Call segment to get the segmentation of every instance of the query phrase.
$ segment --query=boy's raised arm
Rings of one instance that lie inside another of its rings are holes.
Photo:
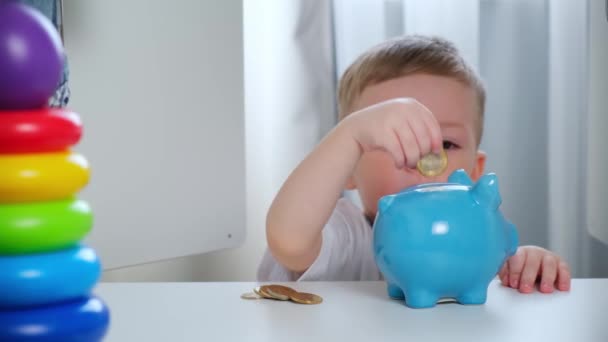
[[[312,152],[298,165],[285,182],[275,198],[267,215],[266,230],[269,249],[277,261],[290,270],[301,273],[310,267],[318,255],[322,245],[322,230],[364,151],[381,150],[388,152],[394,159],[397,168],[414,167],[421,155],[434,151],[440,151],[442,143],[439,125],[430,111],[414,99],[393,99],[363,109],[348,116],[328,134]]]
[[[347,182],[361,155],[360,147],[348,132],[343,125],[338,125],[319,144],[295,169],[286,180],[274,200],[267,215],[266,229],[268,246],[277,261],[292,271],[299,272],[305,271],[314,261],[318,255],[321,247],[321,231],[328,220]]]

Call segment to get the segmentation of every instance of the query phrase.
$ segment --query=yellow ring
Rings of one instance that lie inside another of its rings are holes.
[[[76,193],[88,183],[90,174],[88,162],[82,155],[68,151],[64,152],[13,155],[0,155],[0,203],[12,203],[44,201],[63,199]]]

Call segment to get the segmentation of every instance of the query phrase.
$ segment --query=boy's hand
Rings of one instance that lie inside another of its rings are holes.
[[[397,98],[370,106],[348,116],[341,125],[349,130],[363,152],[375,150],[383,150],[391,154],[398,169],[406,166],[410,168],[415,168],[418,161],[421,157],[431,152],[439,153],[442,148],[442,138],[439,124],[432,113],[424,106],[415,100],[408,98]]]
[[[523,246],[518,248],[516,254],[507,260],[498,274],[502,284],[518,290],[522,293],[530,293],[534,291],[535,283],[540,280],[539,291],[545,293],[551,293],[556,288],[561,291],[568,291],[570,288],[571,275],[568,265],[555,254],[545,249],[534,246]]]

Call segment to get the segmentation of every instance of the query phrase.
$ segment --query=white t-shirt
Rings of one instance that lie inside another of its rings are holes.
[[[258,281],[348,281],[363,280],[370,281],[383,279],[375,263],[372,244],[373,236],[372,228],[359,208],[346,198],[341,198],[337,203],[336,207],[322,232],[322,246],[318,256],[311,266],[301,275],[290,271],[278,263],[267,248],[259,267],[257,274]]]

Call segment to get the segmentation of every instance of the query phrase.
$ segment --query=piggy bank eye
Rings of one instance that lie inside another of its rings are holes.
[[[443,149],[446,150],[455,149],[459,147],[459,146],[452,142],[447,140],[444,140],[443,143]]]

